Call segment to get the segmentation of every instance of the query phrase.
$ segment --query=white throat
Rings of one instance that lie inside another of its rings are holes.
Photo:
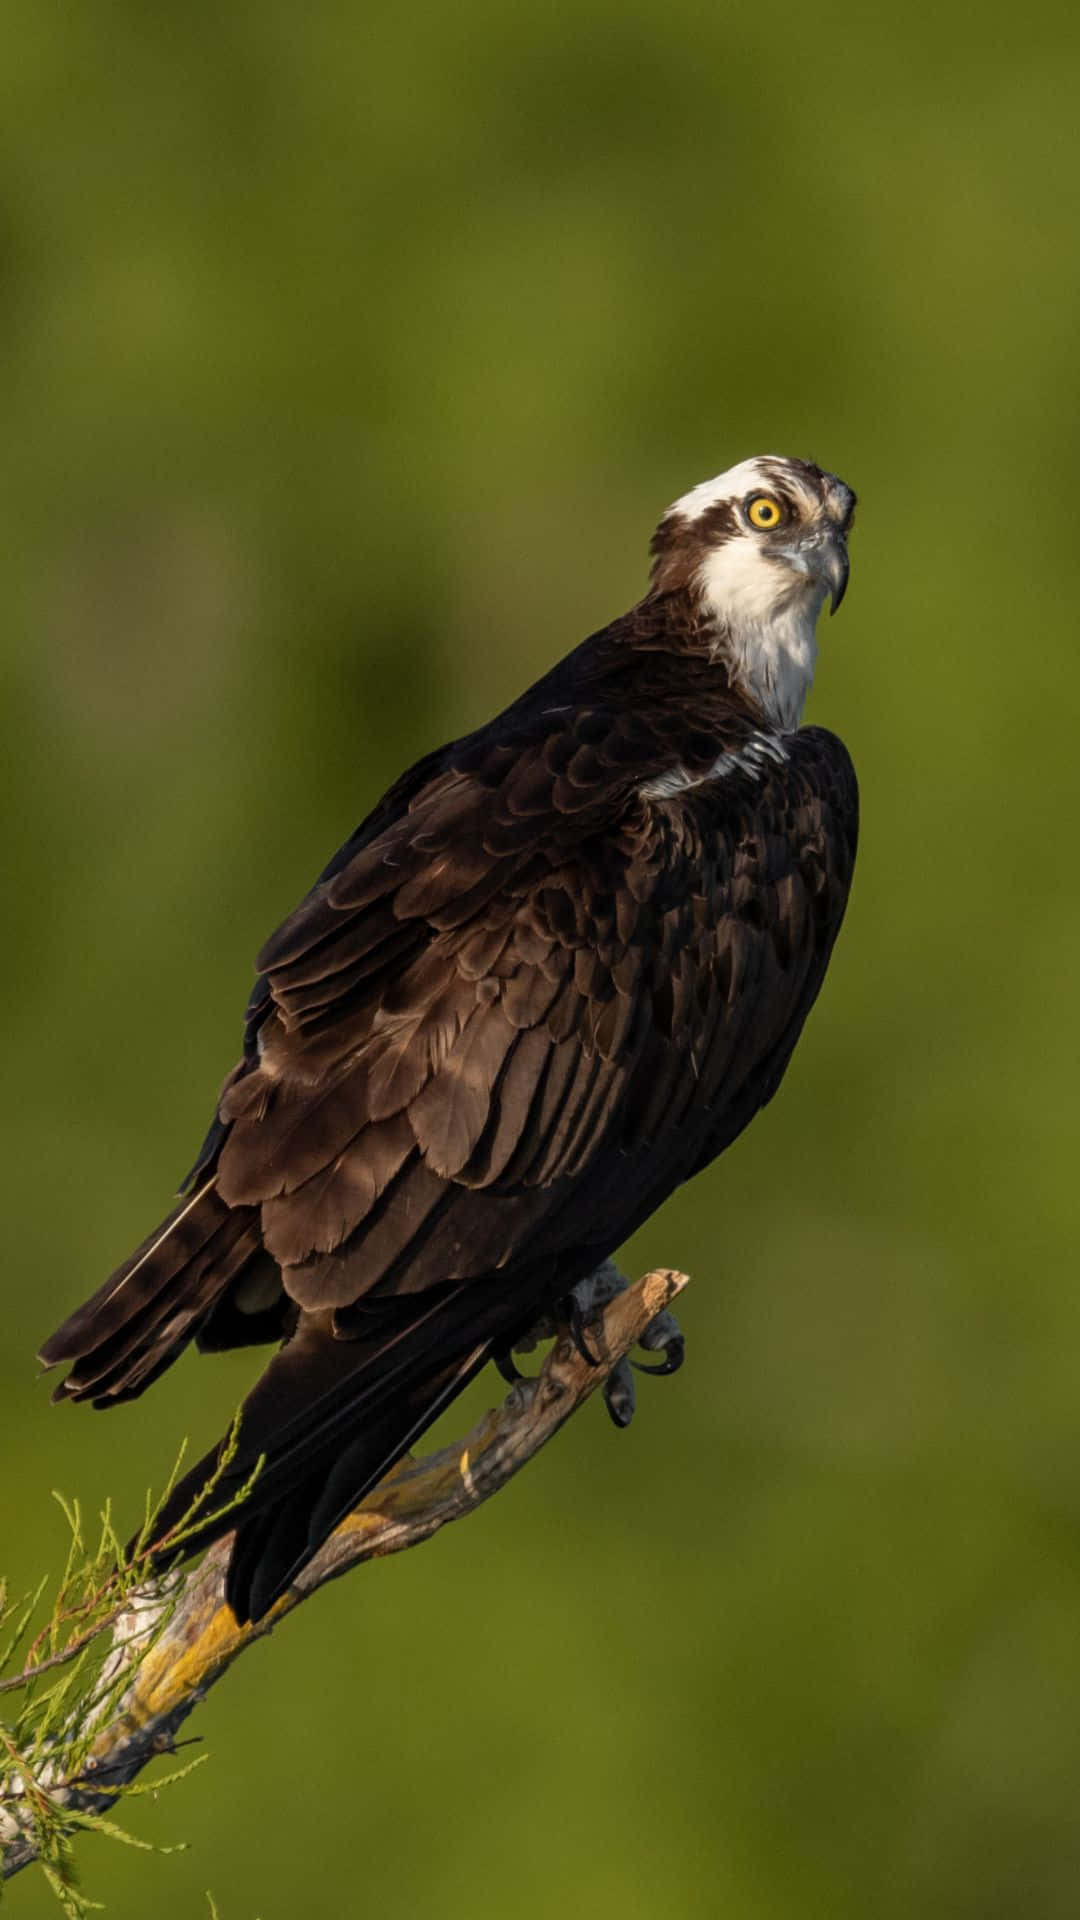
[[[812,684],[817,657],[816,624],[826,596],[826,588],[810,578],[793,581],[787,570],[768,560],[750,540],[737,538],[709,553],[699,574],[704,604],[723,630],[731,648],[734,676],[779,731],[793,731],[800,725],[805,702]]]

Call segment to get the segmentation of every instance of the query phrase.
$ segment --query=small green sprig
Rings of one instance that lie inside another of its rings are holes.
[[[43,1621],[41,1615],[49,1585],[47,1577],[32,1592],[13,1600],[0,1580],[0,1698],[6,1716],[0,1720],[0,1860],[6,1846],[31,1840],[42,1871],[64,1914],[79,1920],[99,1906],[79,1888],[73,1845],[77,1833],[92,1829],[124,1844],[169,1853],[176,1847],[151,1847],[99,1810],[103,1792],[115,1800],[175,1784],[206,1759],[203,1753],[148,1786],[119,1781],[114,1790],[91,1759],[95,1738],[111,1721],[140,1668],[169,1626],[183,1586],[182,1575],[160,1571],[162,1546],[181,1548],[210,1521],[225,1518],[247,1498],[262,1461],[235,1495],[217,1509],[213,1498],[238,1449],[239,1415],[235,1418],[212,1473],[179,1522],[162,1537],[156,1523],[182,1471],[186,1441],[160,1496],[147,1495],[143,1523],[127,1548],[114,1527],[110,1504],[106,1502],[90,1544],[79,1503],[53,1493],[65,1518],[68,1536],[64,1567]],[[82,1792],[93,1793],[98,1807],[79,1804]]]

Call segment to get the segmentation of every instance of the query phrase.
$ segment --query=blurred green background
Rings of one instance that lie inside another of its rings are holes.
[[[193,1845],[163,1861],[88,1840],[87,1887],[117,1915],[220,1916],[693,1917],[1076,1915],[1080,1877],[1080,1287],[1076,1285],[1077,812],[1078,30],[1072,5],[710,6],[703,0],[552,0],[549,5],[48,7],[12,0],[0,60],[0,506],[5,894],[5,1312],[0,1374],[1,1565],[24,1587],[62,1555],[53,1485],[133,1516],[186,1431],[200,1447],[220,1430],[257,1362],[187,1358],[144,1402],[110,1416],[50,1408],[31,1356],[38,1341],[161,1216],[235,1052],[254,951],[393,775],[423,749],[482,721],[577,640],[639,597],[655,518],[688,485],[758,450],[814,455],[860,491],[852,592],[824,642],[812,713],[848,740],[861,776],[866,826],[848,926],[781,1098],[726,1158],[649,1223],[623,1264],[685,1266],[689,1363],[677,1382],[643,1382],[636,1425],[622,1437],[591,1407],[513,1487],[466,1525],[337,1585],[245,1661],[196,1718],[213,1758],[190,1782],[127,1810],[141,1837]],[[9,1891],[26,1920],[54,1909],[30,1874]]]

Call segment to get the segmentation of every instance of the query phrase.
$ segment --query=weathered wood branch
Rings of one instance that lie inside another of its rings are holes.
[[[650,1324],[688,1283],[684,1274],[657,1269],[609,1299],[589,1324],[587,1338],[598,1364],[586,1360],[566,1331],[560,1331],[537,1376],[516,1382],[500,1408],[489,1412],[461,1441],[420,1460],[405,1458],[337,1529],[263,1621],[239,1627],[224,1600],[224,1577],[233,1535],[220,1539],[191,1572],[147,1584],[113,1627],[109,1661],[114,1677],[130,1666],[132,1679],[95,1736],[79,1782],[65,1782],[61,1755],[56,1755],[44,1788],[54,1805],[102,1813],[151,1760],[173,1749],[178,1731],[190,1714],[248,1645],[274,1630],[283,1618],[319,1588],[357,1564],[416,1546],[449,1522],[464,1517],[502,1488],[616,1369]],[[29,1801],[26,1815],[0,1813],[1,1877],[8,1878],[40,1857]],[[171,1615],[152,1647],[145,1644],[170,1606]]]

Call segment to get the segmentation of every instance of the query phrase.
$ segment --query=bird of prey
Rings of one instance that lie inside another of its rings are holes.
[[[43,1347],[42,1362],[70,1366],[55,1396],[109,1407],[139,1394],[193,1341],[205,1351],[264,1341],[280,1344],[243,1406],[237,1451],[214,1492],[218,1505],[264,1462],[239,1510],[193,1534],[188,1551],[236,1526],[226,1592],[238,1620],[263,1616],[333,1529],[489,1359],[501,1363],[539,1321],[569,1311],[576,1292],[675,1188],[720,1155],[776,1091],[822,981],[848,897],[856,846],[858,788],[840,739],[800,720],[815,666],[817,616],[844,596],[855,495],[841,480],[803,460],[759,456],[691,489],[666,512],[653,539],[650,584],[639,604],[582,643],[489,724],[424,756],[392,785],[259,954],[240,1061],[226,1079],[207,1138],[174,1211]],[[216,1449],[177,1488],[159,1524],[174,1525],[215,1466]]]

